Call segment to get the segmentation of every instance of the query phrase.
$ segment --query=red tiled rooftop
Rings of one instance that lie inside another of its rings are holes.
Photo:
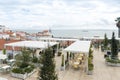
[[[17,42],[21,40],[10,40],[0,39],[0,50],[4,49],[4,44],[8,43]],[[7,49],[12,49],[12,47],[7,47]],[[16,48],[15,47],[15,49],[16,49]]]

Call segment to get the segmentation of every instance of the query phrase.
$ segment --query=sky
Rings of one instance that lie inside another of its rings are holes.
[[[10,28],[13,29],[44,29],[48,28],[57,29],[95,29],[117,29],[117,27],[115,25],[115,19],[118,17],[120,17],[120,0],[0,0],[0,24]]]

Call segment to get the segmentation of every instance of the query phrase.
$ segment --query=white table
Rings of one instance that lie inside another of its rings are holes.
[[[9,60],[9,62],[14,62],[15,60],[16,59],[13,59]]]
[[[80,57],[76,59],[81,60],[82,60],[82,57]]]
[[[7,65],[5,66],[3,66],[2,69],[9,69],[11,67]]]
[[[3,72],[10,71],[10,68],[12,68],[8,65],[1,67],[3,71]]]
[[[79,62],[74,62],[75,65],[79,65]]]
[[[79,62],[74,62],[73,67],[77,69],[78,67],[79,69]]]

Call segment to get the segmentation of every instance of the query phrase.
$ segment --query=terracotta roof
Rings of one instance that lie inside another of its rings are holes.
[[[4,49],[4,44],[8,43],[17,42],[21,40],[10,40],[0,39],[0,50]],[[7,47],[7,49],[12,50],[12,47]],[[19,48],[14,48],[17,50]]]

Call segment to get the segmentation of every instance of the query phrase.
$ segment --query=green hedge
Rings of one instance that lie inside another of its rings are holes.
[[[20,68],[13,68],[12,71],[14,73],[25,74],[24,70]]]
[[[22,74],[29,73],[33,71],[35,67],[33,66],[35,65],[29,65],[28,67],[22,68],[13,68],[12,71],[13,73],[17,73]]]
[[[120,63],[120,60],[118,59],[110,59],[108,56],[106,59],[107,62],[116,63]]]
[[[89,66],[88,69],[90,71],[92,71],[94,67],[94,65],[92,63],[87,65]]]
[[[38,58],[37,57],[33,57],[32,61],[33,63],[37,63],[38,62]]]
[[[6,49],[3,49],[3,54],[6,54]]]

